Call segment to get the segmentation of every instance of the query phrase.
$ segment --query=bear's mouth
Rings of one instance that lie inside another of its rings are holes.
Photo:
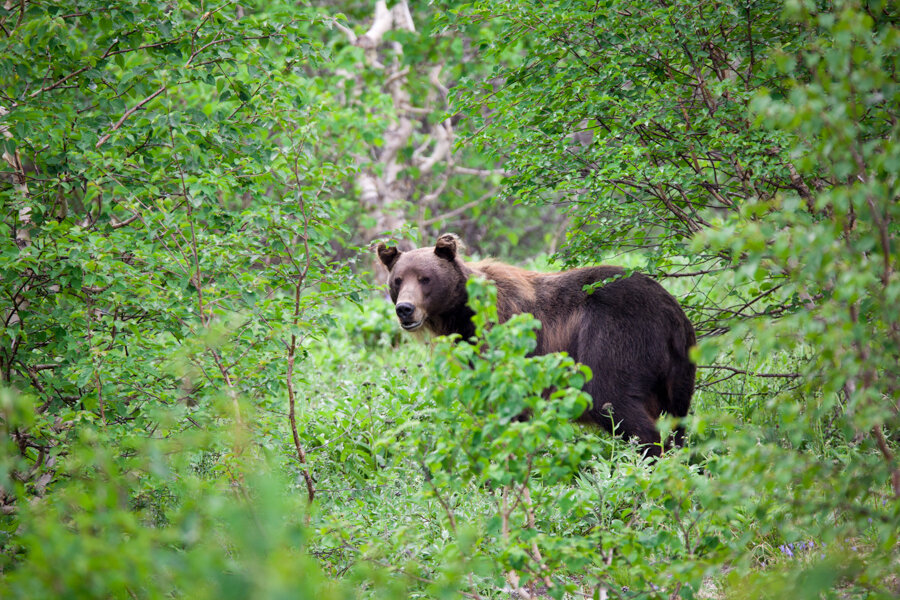
[[[421,327],[424,323],[424,319],[414,322],[399,322],[402,328],[407,331],[414,331]]]

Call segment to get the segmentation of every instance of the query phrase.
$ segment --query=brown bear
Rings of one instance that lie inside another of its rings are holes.
[[[589,267],[554,273],[532,272],[492,260],[466,263],[458,256],[459,238],[451,233],[439,237],[435,247],[404,251],[378,244],[377,255],[389,272],[389,290],[402,328],[408,331],[427,330],[438,335],[458,334],[467,341],[474,335],[473,314],[467,303],[466,280],[477,275],[493,281],[497,288],[498,317],[503,322],[518,313],[530,313],[543,324],[537,332],[537,355],[562,351],[591,369],[593,376],[583,387],[594,400],[579,420],[597,424],[610,431],[614,430],[628,438],[636,438],[648,456],[660,456],[662,448],[656,422],[662,412],[678,417],[686,417],[694,389],[696,367],[689,359],[689,350],[696,342],[694,328],[673,296],[652,278],[636,273],[626,276],[622,268],[610,266]],[[683,443],[683,431],[679,425],[674,434],[676,444]],[[603,282],[589,293],[584,287]]]

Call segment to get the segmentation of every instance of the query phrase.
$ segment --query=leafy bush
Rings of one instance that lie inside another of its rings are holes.
[[[373,56],[407,70],[440,63],[454,83],[451,125],[478,169],[434,169],[428,200],[405,217],[428,230],[447,213],[501,252],[532,254],[558,246],[546,227],[567,218],[563,264],[615,260],[656,274],[684,301],[703,338],[695,356],[703,367],[689,427],[690,446],[649,463],[623,441],[572,423],[588,400],[579,388],[590,374],[562,355],[532,357],[534,320],[526,314],[496,325],[490,290],[472,282],[480,336],[470,342],[412,344],[398,335],[389,304],[368,298],[361,228],[372,220],[353,198],[357,166],[385,142],[389,102],[376,59],[350,86],[344,73],[371,57],[329,27],[349,22],[326,5],[301,9],[282,1],[213,6],[86,0],[75,3],[8,3],[0,8],[0,208],[0,597],[505,597],[509,596],[891,598],[898,596],[900,285],[898,277],[900,49],[896,9],[890,2],[559,2],[443,2],[413,7],[422,35],[393,31],[407,53],[378,50]],[[422,158],[435,115],[411,106],[418,128],[402,159]],[[432,94],[431,72],[411,79],[412,89]],[[415,167],[399,177],[415,199]],[[370,8],[353,4],[346,13],[363,21]],[[503,181],[500,201],[481,199]]]
[[[325,578],[306,550],[309,533],[303,522],[308,509],[303,495],[294,493],[264,452],[224,457],[235,439],[246,439],[246,434],[209,426],[205,431],[173,435],[160,439],[131,436],[125,440],[94,424],[81,425],[58,466],[59,471],[46,496],[19,503],[15,522],[6,521],[5,534],[0,592],[4,598],[72,597],[211,598],[283,597],[320,598],[349,598],[347,588]],[[8,391],[4,401],[4,438],[24,425],[11,411],[33,409],[26,398],[10,398]],[[3,469],[2,487],[26,497],[19,471]],[[4,464],[17,454],[8,450],[3,453]],[[209,452],[216,452],[219,458],[208,461]]]

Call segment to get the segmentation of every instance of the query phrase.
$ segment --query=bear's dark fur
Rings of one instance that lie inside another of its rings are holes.
[[[625,277],[622,269],[610,266],[587,267],[556,273],[532,272],[491,260],[467,263],[458,256],[458,237],[451,234],[440,236],[434,248],[421,248],[405,252],[380,244],[376,250],[381,261],[389,271],[390,294],[402,327],[410,332],[424,328],[438,335],[460,334],[465,340],[474,335],[471,310],[467,307],[466,278],[480,275],[496,283],[499,319],[504,322],[514,314],[529,312],[543,323],[537,333],[536,354],[564,351],[591,369],[594,377],[583,388],[593,397],[593,404],[579,420],[596,423],[611,431],[613,419],[620,434],[637,439],[649,455],[658,456],[662,449],[656,421],[663,412],[678,417],[686,417],[694,389],[695,369],[689,358],[689,350],[696,342],[694,329],[675,299],[659,283],[640,273]],[[608,280],[591,293],[583,292],[584,286]],[[675,432],[676,443],[681,444],[683,433],[680,427]]]

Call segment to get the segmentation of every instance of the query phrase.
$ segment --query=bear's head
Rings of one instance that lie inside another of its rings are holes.
[[[402,252],[395,247],[379,244],[377,248],[378,257],[389,271],[389,290],[402,328],[408,331],[415,331],[426,325],[439,334],[437,324],[447,319],[448,315],[464,308],[467,299],[466,288],[467,269],[458,255],[461,242],[456,234],[445,234],[439,237],[434,248],[423,248]]]

